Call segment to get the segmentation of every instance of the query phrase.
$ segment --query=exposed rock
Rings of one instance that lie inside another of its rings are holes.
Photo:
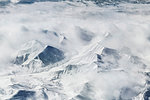
[[[38,58],[45,64],[43,65],[53,64],[62,60],[65,58],[64,55],[64,53],[60,50],[51,46],[47,46],[35,59],[39,59]]]
[[[60,50],[54,47],[50,46],[46,46],[40,42],[38,41],[34,41],[36,40],[32,41],[31,41],[25,44],[22,48],[18,53],[18,54],[15,59],[14,64],[30,67],[34,68],[35,67],[40,67],[47,66],[47,65],[56,63],[64,59],[65,57],[63,51]]]
[[[10,99],[11,100],[26,100],[30,99],[34,100],[34,98],[35,92],[33,91],[19,90],[21,91],[17,91],[19,92]]]

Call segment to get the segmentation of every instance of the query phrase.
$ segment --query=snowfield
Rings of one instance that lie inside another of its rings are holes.
[[[31,4],[17,3],[20,2],[24,2],[24,0],[20,1],[12,0],[13,3],[9,3],[5,5],[0,5],[0,100],[150,100],[150,25],[150,5],[145,3],[128,3],[126,2],[115,5],[97,5],[93,2],[89,1],[79,2],[76,1],[72,2],[66,1],[52,2],[48,1],[44,2],[32,2]],[[5,3],[2,0],[0,3]]]

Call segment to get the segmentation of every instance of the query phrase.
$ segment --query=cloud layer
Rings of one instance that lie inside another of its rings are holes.
[[[36,91],[36,95],[35,98],[44,98],[41,94],[47,95],[47,98],[53,98],[59,100],[65,99],[67,100],[71,99],[84,100],[97,100],[128,99],[135,98],[146,89],[145,85],[147,78],[144,73],[148,72],[149,66],[150,56],[149,52],[150,48],[150,36],[149,32],[150,26],[150,17],[149,12],[150,6],[147,4],[121,4],[117,6],[109,6],[99,7],[91,2],[87,2],[87,5],[75,2],[69,2],[40,2],[29,5],[20,4],[16,5],[12,4],[0,9],[0,69],[1,73],[0,78],[0,89],[5,91],[4,93],[0,93],[0,98],[9,98],[16,94],[20,89]],[[39,73],[32,73],[32,70],[15,65],[11,62],[16,58],[17,52],[24,49],[23,44],[35,40],[42,42],[45,45],[49,45],[62,50],[65,54],[67,58],[66,62],[53,66],[55,68],[49,69],[42,69],[46,71]],[[106,47],[117,50],[122,57],[119,61],[118,67],[112,68],[109,70],[101,70],[97,65],[97,54],[101,55],[101,51]],[[135,58],[139,59],[145,66],[136,63],[130,62],[131,56],[136,56]]]

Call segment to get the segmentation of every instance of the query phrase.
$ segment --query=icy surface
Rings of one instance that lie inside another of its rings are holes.
[[[56,48],[51,46],[47,46],[36,40],[32,40],[34,41],[30,41],[26,43],[21,47],[23,49],[20,49],[17,53],[16,57],[14,58],[15,60],[14,59],[14,64],[18,65],[22,65],[24,67],[29,67],[33,68],[34,67],[36,68],[37,66],[42,67],[52,64],[57,63],[65,58],[64,52]]]
[[[148,100],[150,97],[150,41],[150,9],[149,0],[141,1],[143,0],[98,0],[99,3],[90,1],[76,1],[71,2],[69,1],[51,2],[48,0],[40,1],[42,0],[1,0],[0,3],[0,100]]]

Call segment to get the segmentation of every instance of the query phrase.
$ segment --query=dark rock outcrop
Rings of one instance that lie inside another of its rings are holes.
[[[34,98],[35,92],[33,91],[19,90],[21,91],[17,91],[19,92],[13,96],[10,100],[26,100],[30,99],[34,100]]]
[[[62,60],[65,58],[64,53],[60,50],[51,46],[47,46],[35,59],[40,59],[45,65],[52,64],[53,64]]]
[[[150,90],[147,90],[144,94],[144,98],[143,96],[144,100],[149,100],[150,96]]]

